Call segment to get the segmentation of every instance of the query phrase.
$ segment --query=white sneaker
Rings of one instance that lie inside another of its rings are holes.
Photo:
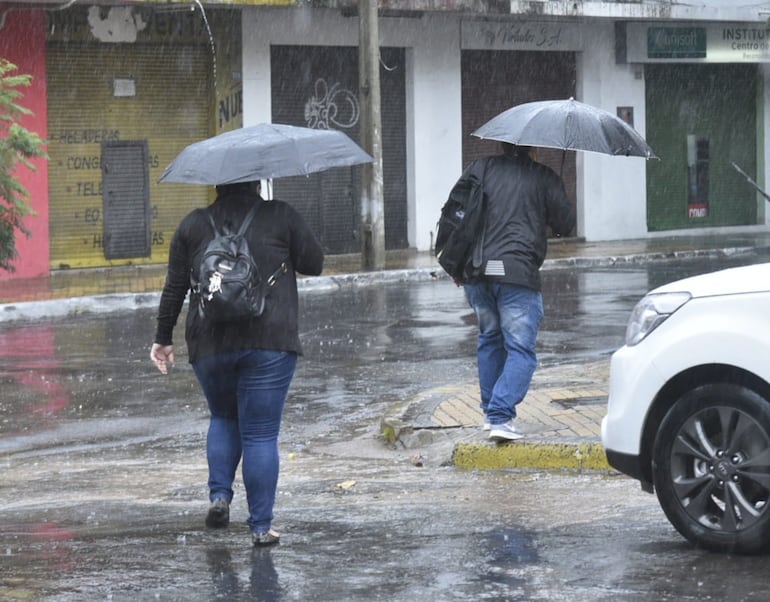
[[[512,420],[499,425],[491,425],[490,431],[488,436],[490,440],[501,441],[508,441],[517,440],[523,438],[524,434],[515,427]]]
[[[491,424],[487,421],[485,420],[483,424],[482,430],[487,431],[491,430]]]

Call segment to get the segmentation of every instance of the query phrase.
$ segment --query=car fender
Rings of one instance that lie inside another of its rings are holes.
[[[605,448],[629,455],[640,455],[643,430],[652,404],[663,387],[676,376],[694,367],[720,364],[739,367],[770,383],[770,299],[770,293],[762,292],[742,295],[714,296],[692,299],[659,326],[637,345],[620,349],[611,357],[608,412],[602,424],[602,440]]]
[[[644,350],[652,358],[651,363],[665,383],[681,372],[696,366],[720,364],[735,366],[757,375],[765,381],[770,383],[770,294],[766,293],[730,296],[728,311],[723,297],[718,296],[694,299],[683,306],[679,311],[648,336]]]

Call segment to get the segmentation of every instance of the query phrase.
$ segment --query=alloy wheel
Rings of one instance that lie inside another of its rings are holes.
[[[675,495],[687,515],[704,527],[728,533],[732,533],[751,528],[767,512],[770,499],[770,437],[760,423],[750,415],[734,407],[712,406],[693,414],[682,425],[673,443],[670,453],[670,477]]]

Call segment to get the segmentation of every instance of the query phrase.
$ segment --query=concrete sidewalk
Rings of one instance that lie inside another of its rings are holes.
[[[601,422],[606,413],[610,359],[605,361],[577,366],[558,366],[538,369],[528,394],[518,407],[518,425],[525,434],[524,439],[500,444],[488,441],[487,432],[482,430],[483,418],[477,381],[454,384],[423,392],[419,396],[391,409],[381,422],[381,434],[392,443],[417,450],[438,440],[449,438],[453,443],[452,464],[460,468],[485,470],[519,468],[611,471],[601,441]],[[769,248],[770,238],[763,232],[755,235],[656,239],[580,246],[568,243],[560,247],[553,245],[544,269],[574,266],[612,265],[698,257],[722,257]]]
[[[403,404],[392,407],[381,421],[381,433],[390,443],[416,450],[442,440],[450,440],[453,448],[452,463],[459,468],[487,470],[513,468],[586,470],[610,470],[600,439],[601,421],[606,412],[609,359],[597,363],[542,368],[537,371],[530,391],[518,407],[517,425],[526,434],[522,440],[506,443],[491,443],[482,429],[483,419],[477,380],[449,385],[424,392]]]
[[[438,440],[451,441],[453,465],[470,469],[534,468],[539,469],[610,470],[600,440],[600,422],[605,413],[609,364],[608,360],[588,365],[538,368],[528,395],[519,407],[519,419],[526,436],[522,441],[500,444],[489,442],[483,430],[477,382],[450,383],[441,388],[429,390],[390,409],[381,421],[381,434],[391,443],[417,450]],[[113,311],[156,306],[165,276],[165,265],[58,271],[46,277],[23,280],[7,280],[0,290],[0,322],[56,317],[76,313]],[[544,270],[631,264],[696,257],[721,257],[770,249],[770,232],[764,226],[705,235],[663,237],[638,240],[589,243],[576,239],[550,241]],[[431,253],[408,251],[388,252],[385,270],[362,272],[360,255],[329,256],[325,263],[324,276],[299,279],[299,289],[304,292],[333,290],[349,286],[446,277]]]
[[[543,269],[565,268],[602,265],[639,264],[654,261],[698,256],[717,257],[770,247],[770,230],[758,226],[730,232],[716,232],[707,235],[673,236],[591,243],[575,238],[551,240]],[[95,297],[123,297],[122,303],[132,296],[137,297],[159,295],[165,280],[166,266],[161,264],[101,268],[54,270],[50,275],[33,278],[3,278],[0,288],[0,321],[14,318],[12,308],[24,304]],[[326,256],[323,276],[299,279],[300,289],[337,288],[346,284],[391,281],[396,279],[445,277],[432,253],[409,250],[387,251],[385,269],[378,271],[362,271],[360,254]]]

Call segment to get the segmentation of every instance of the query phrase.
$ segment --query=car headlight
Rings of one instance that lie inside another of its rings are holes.
[[[629,319],[626,331],[626,346],[633,346],[639,343],[677,310],[691,299],[690,293],[684,292],[673,292],[671,293],[659,293],[646,295],[635,307]]]

